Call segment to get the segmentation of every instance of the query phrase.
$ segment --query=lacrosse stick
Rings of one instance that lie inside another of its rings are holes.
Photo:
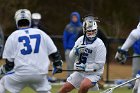
[[[129,56],[126,58],[136,58],[140,57],[140,56]]]
[[[83,71],[84,72],[86,70],[80,70],[76,69],[78,70],[70,69],[64,69],[61,71],[68,71],[72,72],[77,71],[82,72]],[[96,72],[96,70],[93,70],[93,72]],[[50,70],[48,71],[52,71],[54,70]]]
[[[113,87],[99,93],[113,93],[113,90],[122,86],[126,84],[131,82],[140,78],[140,76],[137,77],[132,79],[125,82],[114,87]]]

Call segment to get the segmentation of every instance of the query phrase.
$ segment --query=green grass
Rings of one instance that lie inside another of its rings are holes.
[[[121,88],[119,88],[114,91],[113,93],[132,93],[132,90],[129,90],[125,87]],[[35,92],[31,89],[27,87],[28,88],[23,89],[21,93],[37,93]],[[52,88],[51,92],[53,93],[57,93],[57,92],[61,86],[52,86]],[[76,89],[71,92],[69,93],[77,93],[77,90]],[[90,92],[92,91],[88,92],[89,93],[99,93],[99,91],[95,92]]]

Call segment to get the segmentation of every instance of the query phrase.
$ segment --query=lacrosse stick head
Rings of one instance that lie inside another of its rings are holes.
[[[113,93],[114,88],[113,90],[113,88],[108,88],[110,89],[106,89],[105,91],[99,92],[102,93]]]

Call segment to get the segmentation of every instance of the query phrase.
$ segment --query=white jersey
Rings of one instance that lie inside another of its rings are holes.
[[[82,59],[83,59],[82,62],[83,63],[85,64],[86,63],[90,64],[89,65],[93,63],[102,64],[104,65],[106,60],[106,48],[102,40],[98,38],[91,44],[86,44],[86,53],[83,54]],[[78,39],[75,43],[75,45],[73,49],[79,45],[83,43],[83,37],[85,36],[82,36],[79,38]],[[95,72],[100,75],[103,73],[104,67],[103,67],[97,71]]]
[[[121,48],[123,50],[129,51],[128,50],[135,42],[136,41],[140,39],[140,23],[139,23],[136,29],[132,30],[132,31],[129,35],[125,42]]]
[[[3,54],[3,59],[8,59],[9,61],[13,61],[15,65],[14,68],[15,74],[23,75],[40,74],[46,74],[48,73],[48,69],[50,62],[48,56],[49,55],[57,51],[57,49],[53,42],[49,36],[39,29],[33,28],[29,28],[25,29],[17,30],[10,35],[7,40],[5,46]]]

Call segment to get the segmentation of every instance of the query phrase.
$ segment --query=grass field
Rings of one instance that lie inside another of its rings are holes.
[[[129,90],[125,87],[121,88],[119,88],[114,91],[113,93],[132,93],[132,90]],[[37,93],[32,90],[33,89],[28,88],[24,88],[26,89],[22,89],[24,90],[20,93]],[[54,93],[58,93],[57,92],[61,86],[57,85],[53,86],[52,87],[52,91],[50,92]],[[76,89],[71,92],[69,93],[77,93],[77,90]],[[90,93],[99,93],[101,91],[96,91],[98,92],[87,92]]]
[[[124,66],[117,64],[110,64],[109,73],[109,77],[111,80],[114,79],[126,79],[131,78],[131,66],[129,65]],[[124,88],[120,88],[116,89],[113,93],[133,93],[131,91],[133,90],[128,90],[125,86]],[[56,77],[60,79],[63,79],[61,78],[65,79],[67,74],[67,72],[63,72],[62,74],[53,75]],[[27,87],[28,88],[23,89],[21,93],[37,93],[35,92],[31,89]],[[53,93],[57,93],[57,92],[61,86],[55,86],[57,85],[53,86],[52,87],[51,93],[52,92]],[[105,68],[105,72],[103,76],[105,80],[106,74],[106,66]],[[63,68],[66,69],[66,63],[64,62]],[[72,90],[74,91],[70,92],[71,93],[77,93],[77,90]],[[99,93],[99,91],[95,92],[87,92],[90,93]],[[3,63],[0,59],[0,65]],[[49,76],[52,76],[51,72],[50,71]],[[51,67],[50,68],[51,70]]]

